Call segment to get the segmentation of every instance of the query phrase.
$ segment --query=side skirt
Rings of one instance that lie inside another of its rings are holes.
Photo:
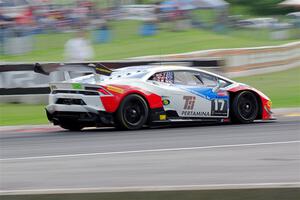
[[[202,119],[194,118],[180,118],[176,119],[168,119],[163,121],[161,120],[157,121],[153,121],[153,123],[172,123],[189,122],[208,122],[223,123],[230,122],[230,119],[221,119],[205,118],[200,118]]]

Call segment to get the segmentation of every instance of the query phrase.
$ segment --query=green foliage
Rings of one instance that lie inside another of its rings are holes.
[[[295,10],[291,8],[284,8],[277,5],[283,1],[284,0],[226,0],[230,3],[234,5],[239,5],[248,6],[253,14],[262,15],[271,15],[286,14]]]

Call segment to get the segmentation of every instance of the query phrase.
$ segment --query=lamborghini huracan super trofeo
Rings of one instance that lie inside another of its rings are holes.
[[[255,120],[267,120],[272,119],[271,102],[269,98],[261,92],[256,89],[245,84],[239,83],[213,73],[195,68],[179,66],[168,66],[154,65],[152,66],[139,66],[122,68],[111,71],[107,68],[95,67],[94,73],[74,78],[69,77],[66,81],[50,83],[51,92],[49,98],[49,104],[46,109],[48,119],[55,124],[69,130],[80,130],[85,127],[112,126],[123,129],[139,129],[143,127],[162,122],[167,123],[199,121],[200,122],[220,122],[249,123]],[[44,71],[41,66],[36,72]],[[100,75],[96,72],[101,72]]]

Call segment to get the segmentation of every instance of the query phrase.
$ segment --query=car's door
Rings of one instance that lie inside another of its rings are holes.
[[[220,117],[224,118],[229,116],[229,96],[228,92],[224,89],[229,83],[224,80],[221,80],[217,77],[207,73],[203,72],[198,72],[200,73],[195,73],[195,76],[200,79],[203,84],[203,86],[202,87],[194,88],[194,91],[205,99],[209,101],[209,106],[205,110],[209,110],[211,118],[212,117]],[[202,107],[201,103],[199,106]]]
[[[196,76],[195,72],[191,71],[187,71],[181,70],[183,71],[174,71],[174,83],[173,87],[178,88],[182,91],[181,95],[177,95],[176,94],[175,99],[177,105],[176,108],[177,114],[178,112],[179,117],[186,118],[203,118],[210,117],[210,113],[208,107],[210,107],[210,102],[204,99],[198,92],[200,88],[204,89],[205,88],[202,81]]]
[[[174,86],[178,87],[186,92],[183,96],[177,96],[177,101],[182,105],[178,105],[177,112],[180,117],[199,118],[210,118],[212,117],[217,118],[221,118],[228,117],[229,111],[229,97],[228,93],[220,88],[218,78],[210,74],[204,72],[194,71],[174,71]]]

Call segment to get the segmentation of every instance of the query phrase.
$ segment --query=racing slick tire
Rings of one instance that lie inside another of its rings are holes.
[[[59,126],[64,129],[66,129],[70,131],[79,131],[83,129],[84,127],[81,125],[77,123],[79,122],[73,121],[63,121]]]
[[[139,95],[135,94],[131,94],[131,95],[126,96],[121,103],[116,113],[116,124],[117,128],[121,129],[134,130],[139,129],[143,127],[147,121],[149,113],[149,109],[146,101]]]
[[[253,122],[257,117],[259,111],[259,107],[258,102],[256,95],[252,92],[248,91],[244,91],[239,93],[234,97],[232,105],[232,118],[233,122],[242,123],[242,124],[249,123]]]

